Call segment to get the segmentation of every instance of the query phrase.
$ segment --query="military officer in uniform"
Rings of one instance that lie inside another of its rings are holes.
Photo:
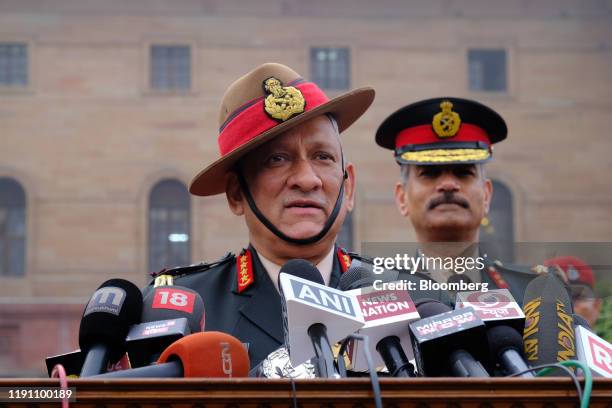
[[[248,229],[248,246],[237,255],[229,254],[217,262],[167,270],[156,276],[156,285],[171,283],[195,289],[203,297],[206,313],[205,329],[229,333],[248,345],[251,365],[255,365],[283,343],[282,314],[277,280],[281,266],[289,260],[297,258],[305,259],[316,265],[327,285],[335,287],[351,262],[346,252],[335,246],[336,237],[346,215],[354,207],[355,171],[351,163],[345,162],[339,134],[345,130],[365,112],[374,99],[374,90],[366,87],[354,90],[330,100],[315,84],[304,79],[289,67],[280,64],[268,63],[256,68],[231,84],[222,98],[217,139],[220,157],[194,177],[188,190],[196,196],[210,196],[225,193],[229,208],[235,215],[243,217]]]
[[[401,168],[401,180],[395,184],[395,201],[400,214],[409,218],[414,228],[419,247],[419,255],[426,257],[481,257],[483,267],[461,272],[463,276],[457,276],[453,270],[421,270],[438,282],[462,279],[476,283],[487,283],[487,289],[508,288],[518,302],[522,302],[525,286],[536,275],[528,269],[505,266],[500,262],[488,258],[478,243],[480,222],[487,216],[493,192],[492,182],[486,177],[484,163],[492,158],[493,144],[505,140],[507,133],[507,128],[504,120],[496,111],[478,102],[458,98],[444,97],[425,100],[405,106],[386,118],[377,130],[376,141],[379,146],[393,150],[395,159]]]

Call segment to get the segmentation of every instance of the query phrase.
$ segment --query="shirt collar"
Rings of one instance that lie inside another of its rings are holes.
[[[319,270],[326,285],[329,285],[332,273],[335,249],[335,246],[332,246],[330,250],[326,256],[316,265],[317,269]],[[262,264],[266,270],[276,289],[278,292],[278,277],[280,272],[281,266],[274,263],[266,258],[260,253],[256,251],[257,254]]]

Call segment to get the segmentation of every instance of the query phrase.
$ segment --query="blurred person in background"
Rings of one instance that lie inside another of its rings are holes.
[[[573,303],[574,313],[584,318],[592,328],[594,328],[600,315],[602,303],[602,299],[595,296],[595,280],[592,268],[581,259],[574,256],[560,256],[544,260],[544,265],[548,267],[549,271],[553,268],[560,272],[559,274],[569,288]]]

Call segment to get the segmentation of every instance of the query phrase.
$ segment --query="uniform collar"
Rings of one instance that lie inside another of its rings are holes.
[[[335,246],[332,246],[328,253],[316,266],[318,270],[319,270],[326,285],[330,284],[334,262]],[[255,251],[260,261],[278,292],[278,276],[282,266],[276,264],[269,260],[260,253]]]

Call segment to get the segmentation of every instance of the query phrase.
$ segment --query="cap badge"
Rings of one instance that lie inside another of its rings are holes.
[[[274,77],[270,77],[264,81],[263,86],[264,90],[268,95],[265,99],[265,104],[264,108],[266,113],[272,118],[284,122],[293,116],[304,112],[305,104],[305,100],[300,90],[291,86],[283,87],[281,81]]]
[[[432,123],[433,128],[438,137],[442,138],[446,138],[454,136],[458,132],[461,122],[459,114],[452,111],[453,104],[449,101],[444,101],[439,105],[442,111],[434,115]]]

